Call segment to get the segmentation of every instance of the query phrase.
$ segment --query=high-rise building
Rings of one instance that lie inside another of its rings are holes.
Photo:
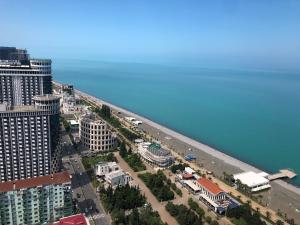
[[[33,100],[33,96],[38,95],[52,94],[52,85],[51,64],[51,60],[47,59],[30,59],[29,55],[26,50],[21,49],[17,49],[13,47],[0,47],[0,103],[6,103],[10,106],[21,105],[31,105]]]
[[[51,95],[46,95],[42,96],[36,96],[32,98],[34,104],[30,106],[15,106],[13,107],[4,105],[0,106],[0,181],[2,182],[47,175],[57,172],[60,168],[60,124],[59,120],[60,112],[60,103],[59,98]]]
[[[25,225],[48,224],[59,220],[60,218],[72,215],[73,209],[72,199],[71,180],[70,175],[66,172],[62,172],[46,176],[43,176],[21,180],[5,182],[6,183],[0,183],[0,224],[11,225]]]

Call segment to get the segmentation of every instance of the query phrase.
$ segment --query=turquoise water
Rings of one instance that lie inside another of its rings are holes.
[[[294,73],[217,69],[206,69],[194,66],[176,66],[128,63],[111,63],[71,60],[53,61],[53,71],[54,79],[66,83],[73,83],[75,87],[115,104],[147,117],[159,123],[220,150],[269,172],[275,172],[279,169],[286,168],[292,168],[300,175],[300,74]],[[292,182],[300,186],[299,177]]]

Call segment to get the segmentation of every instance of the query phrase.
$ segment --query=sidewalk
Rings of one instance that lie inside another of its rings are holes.
[[[165,208],[166,202],[159,202],[156,198],[151,192],[148,188],[138,176],[137,177],[138,173],[133,171],[122,157],[120,157],[119,152],[115,152],[115,155],[118,161],[118,163],[123,170],[130,173],[131,177],[133,178],[133,182],[137,185],[138,185],[141,191],[141,193],[145,195],[147,199],[147,201],[151,204],[153,209],[158,212],[163,222],[167,222],[170,225],[179,225],[175,219],[175,218],[170,215],[166,210]]]

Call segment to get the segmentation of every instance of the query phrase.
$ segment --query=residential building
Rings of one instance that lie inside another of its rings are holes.
[[[105,175],[105,179],[108,184],[109,185],[113,187],[122,186],[124,186],[129,183],[132,179],[130,175],[121,170],[115,170],[117,171],[113,171]]]
[[[76,101],[74,89],[73,85],[66,84],[62,84],[61,88],[62,104],[62,109],[65,114],[74,113],[76,110]]]
[[[100,177],[104,176],[109,173],[114,171],[121,170],[119,166],[116,162],[103,162],[96,164],[94,169],[95,173],[95,175]]]
[[[69,174],[65,171],[60,173],[21,180],[12,181],[0,183],[0,224],[11,225],[25,225],[48,224],[57,221],[63,217],[72,215],[73,208],[72,201],[71,179]]]
[[[105,122],[97,117],[97,115],[93,114],[85,114],[87,115],[83,115],[80,119],[79,134],[81,142],[83,146],[91,150],[96,151],[108,151],[112,149],[115,145],[116,141],[116,134],[110,130],[106,122]]]
[[[158,166],[164,168],[169,166],[173,164],[175,160],[175,159],[174,155],[173,157],[170,151],[165,149],[161,148],[160,144],[155,143],[149,144],[148,142],[144,142],[144,143],[139,144],[138,151],[142,158],[147,162],[153,165]]]
[[[0,47],[0,103],[7,103],[8,106],[25,105],[31,105],[33,102],[33,96],[39,95],[52,94],[52,89],[51,60],[47,59],[30,59],[29,55],[26,50],[21,49],[17,49],[13,47]]]
[[[13,106],[1,105],[0,118],[0,181],[2,182],[28,178],[47,175],[56,172],[60,169],[60,133],[59,112],[60,114],[59,98],[51,95],[45,95],[32,97],[33,105],[29,106]]]
[[[66,217],[62,218],[57,222],[50,224],[48,225],[90,225],[88,218],[85,217],[84,214],[75,214],[77,215],[73,215]]]

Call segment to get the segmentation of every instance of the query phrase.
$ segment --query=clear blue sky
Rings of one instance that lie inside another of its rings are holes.
[[[0,0],[0,45],[21,47],[29,49],[32,55],[56,58],[81,58],[85,59],[91,57],[101,60],[136,61],[201,62],[208,62],[241,64],[266,65],[266,67],[297,67],[300,62],[300,1],[281,0],[206,0],[123,0],[89,1],[77,0],[26,1]]]

